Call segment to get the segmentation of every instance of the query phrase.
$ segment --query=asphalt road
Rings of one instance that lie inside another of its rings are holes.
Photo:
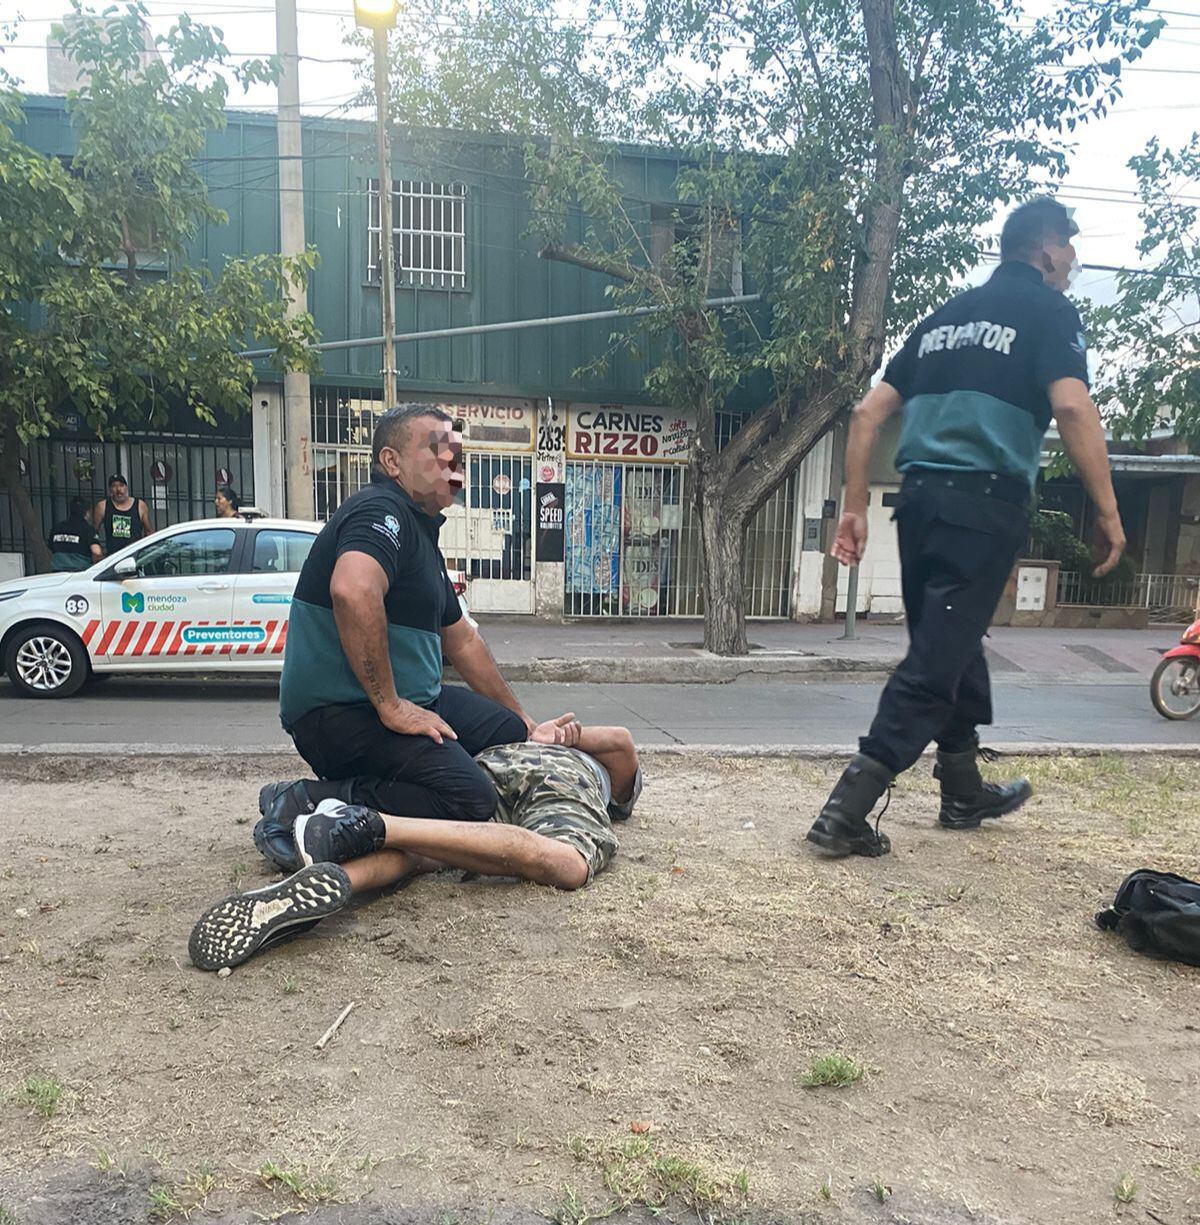
[[[629,725],[640,744],[852,746],[870,722],[880,687],[878,682],[745,681],[727,685],[551,684],[516,685],[519,696],[532,715],[548,717],[572,709],[586,722]],[[71,699],[50,701],[19,698],[5,680],[0,682],[0,746],[191,746],[253,750],[285,748],[290,744],[278,723],[276,684],[244,679],[224,680],[110,678]],[[1072,684],[1050,679],[1000,680],[995,687],[997,723],[988,738],[990,743],[1200,745],[1200,722],[1169,723],[1152,710],[1145,678],[1121,675]]]

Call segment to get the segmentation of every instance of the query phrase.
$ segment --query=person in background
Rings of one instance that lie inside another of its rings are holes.
[[[51,553],[52,569],[56,571],[82,571],[101,559],[102,554],[95,531],[88,517],[87,505],[83,498],[75,497],[70,500],[67,517],[55,524],[48,538],[48,543]]]
[[[98,533],[103,533],[105,554],[110,554],[153,533],[154,529],[145,501],[130,495],[128,482],[122,474],[115,474],[109,477],[107,498],[97,503],[93,513],[93,522]]]
[[[214,499],[214,503],[217,518],[236,518],[240,507],[240,500],[235,490],[230,485],[222,484],[217,487]]]

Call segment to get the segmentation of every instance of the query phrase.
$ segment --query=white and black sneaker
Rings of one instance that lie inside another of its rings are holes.
[[[345,863],[379,850],[384,846],[385,824],[377,812],[367,807],[331,799],[321,801],[314,812],[297,816],[294,828],[296,850],[304,864],[323,863]]]
[[[321,919],[343,908],[351,899],[351,884],[345,872],[334,863],[323,862],[306,866],[284,880],[255,890],[231,895],[209,908],[193,928],[188,945],[189,957],[198,968],[213,971],[241,964],[263,948],[311,927]]]

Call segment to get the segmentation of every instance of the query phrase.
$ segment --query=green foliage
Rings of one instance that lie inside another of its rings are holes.
[[[899,0],[894,16],[904,99],[901,127],[882,130],[873,112],[864,17],[859,5],[810,0],[792,5],[729,5],[720,0],[641,0],[567,16],[550,0],[493,0],[480,7],[463,0],[425,0],[402,11],[391,82],[396,117],[403,122],[501,130],[523,137],[533,226],[550,247],[571,246],[612,271],[614,304],[668,306],[648,327],[653,337],[646,385],[663,402],[718,410],[736,388],[754,388],[773,403],[801,404],[843,372],[856,391],[865,371],[848,334],[862,263],[865,220],[885,193],[876,172],[883,151],[900,156],[906,183],[888,309],[878,324],[893,338],[908,330],[977,258],[976,234],[998,205],[1063,172],[1071,132],[1119,97],[1122,65],[1137,58],[1163,25],[1135,3],[1084,0],[1034,17],[1014,0],[976,0],[947,7],[938,0]],[[617,153],[617,141],[672,146],[682,152],[674,182],[640,182]],[[730,255],[738,253],[746,287],[765,295],[763,307],[737,313],[701,311],[701,301],[728,292]],[[627,328],[616,343],[644,347],[645,334]]]
[[[1031,516],[1031,536],[1043,559],[1060,561],[1062,572],[1089,576],[1096,562],[1086,543],[1077,537],[1071,516],[1063,512],[1038,509]],[[1123,555],[1116,567],[1103,578],[1095,581],[1098,587],[1115,586],[1132,582],[1137,572],[1133,561],[1128,555]]]
[[[801,1083],[806,1087],[844,1087],[855,1083],[865,1076],[866,1069],[852,1059],[842,1054],[834,1052],[814,1059],[809,1071],[802,1079]]]
[[[123,425],[160,423],[173,403],[185,403],[201,420],[246,408],[253,367],[235,353],[248,339],[281,346],[276,361],[281,368],[309,368],[315,331],[310,318],[286,319],[285,294],[306,282],[315,254],[290,259],[268,256],[226,261],[220,268],[185,266],[179,260],[198,228],[226,220],[209,200],[195,164],[209,133],[224,126],[228,71],[246,81],[270,79],[272,66],[255,60],[233,71],[219,33],[184,16],[158,43],[165,58],[142,64],[141,4],[95,16],[77,10],[79,19],[57,32],[65,51],[86,71],[88,82],[66,102],[77,148],[69,164],[37,152],[18,139],[22,101],[9,81],[0,81],[0,321],[0,475],[11,482],[17,443],[48,434],[68,406],[77,409],[100,435],[117,434]],[[153,267],[141,266],[149,252]]]
[[[1116,303],[1090,310],[1092,342],[1112,356],[1101,373],[1103,381],[1095,390],[1096,399],[1117,437],[1144,439],[1157,427],[1169,426],[1191,443],[1200,442],[1200,311],[1196,308],[1200,282],[1200,213],[1195,202],[1200,186],[1200,132],[1178,150],[1163,149],[1155,138],[1129,164],[1138,176],[1142,233],[1138,246],[1140,273],[1118,273]]]

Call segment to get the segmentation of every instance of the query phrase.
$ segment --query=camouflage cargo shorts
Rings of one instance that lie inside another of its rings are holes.
[[[607,810],[609,796],[605,774],[600,764],[575,749],[527,742],[492,747],[478,754],[474,760],[491,776],[500,798],[494,820],[519,826],[544,836],[568,843],[583,856],[588,866],[588,883],[607,865],[619,847]]]

